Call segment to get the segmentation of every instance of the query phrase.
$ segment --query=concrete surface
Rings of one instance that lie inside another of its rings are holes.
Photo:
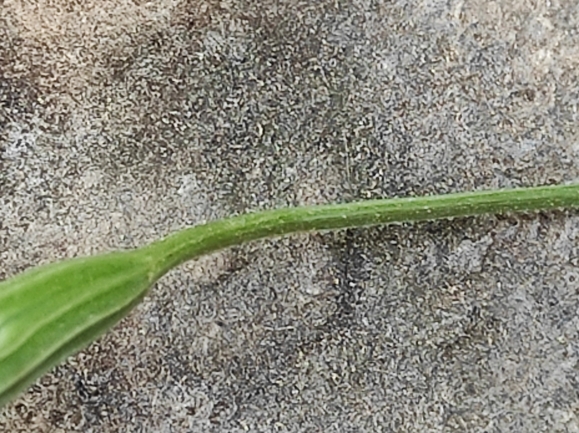
[[[34,265],[67,257],[141,245],[187,225],[245,211],[289,205],[572,181],[578,177],[579,9],[577,1],[324,1],[277,0],[253,1],[5,0],[0,2],[0,279]],[[293,237],[236,248],[181,267],[157,285],[143,304],[108,335],[46,376],[0,414],[1,432],[579,432],[579,213],[551,212],[531,215],[485,217]]]

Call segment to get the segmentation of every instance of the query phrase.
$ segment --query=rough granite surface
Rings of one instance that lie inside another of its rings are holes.
[[[578,1],[298,0],[4,0],[0,2],[0,280],[34,265],[70,257],[142,245],[180,228],[232,214],[281,206],[576,181],[579,177],[579,5]],[[503,215],[296,236],[242,246],[184,265],[160,281],[141,305],[107,335],[39,380],[26,394],[0,411],[0,432],[579,432],[579,212],[560,211],[516,216]]]

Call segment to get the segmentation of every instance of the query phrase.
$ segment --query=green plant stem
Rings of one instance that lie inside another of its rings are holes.
[[[162,240],[138,249],[67,260],[31,269],[0,283],[0,407],[15,397],[37,378],[67,357],[94,341],[129,313],[143,298],[152,285],[168,271],[186,261],[228,247],[259,239],[299,232],[327,230],[483,214],[540,210],[569,207],[579,207],[579,184],[575,184],[442,195],[435,196],[374,200],[352,203],[282,209],[252,213],[216,221],[180,231]]]
[[[405,222],[431,220],[485,214],[542,210],[570,207],[579,207],[579,184],[572,184],[449,194],[428,196],[372,200],[350,203],[281,209],[251,213],[211,222],[183,230],[147,247],[148,253],[156,263],[155,275],[160,276],[181,263],[212,252],[232,246],[264,238],[275,237],[298,232],[319,231]]]

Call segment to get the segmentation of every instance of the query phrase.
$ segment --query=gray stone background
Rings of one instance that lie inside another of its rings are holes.
[[[292,205],[575,181],[579,176],[579,9],[577,1],[451,1],[140,0],[5,0],[0,2],[0,275],[2,279],[34,265],[68,257],[142,245],[182,227],[241,212]],[[26,394],[0,412],[0,432],[579,432],[579,214],[572,210],[515,216],[494,216],[297,236],[234,248],[183,266],[162,280],[138,309],[104,338],[38,381]]]

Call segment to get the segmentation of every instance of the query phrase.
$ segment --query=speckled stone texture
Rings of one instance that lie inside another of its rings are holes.
[[[579,178],[579,7],[577,1],[447,1],[151,0],[0,0],[0,279],[32,266],[68,257],[142,245],[185,226],[245,211],[292,205],[573,181]],[[1,432],[579,432],[579,213],[562,211],[518,216],[495,216],[297,236],[238,247],[180,267],[160,282],[137,310],[106,336],[41,379],[26,394],[0,412]]]

